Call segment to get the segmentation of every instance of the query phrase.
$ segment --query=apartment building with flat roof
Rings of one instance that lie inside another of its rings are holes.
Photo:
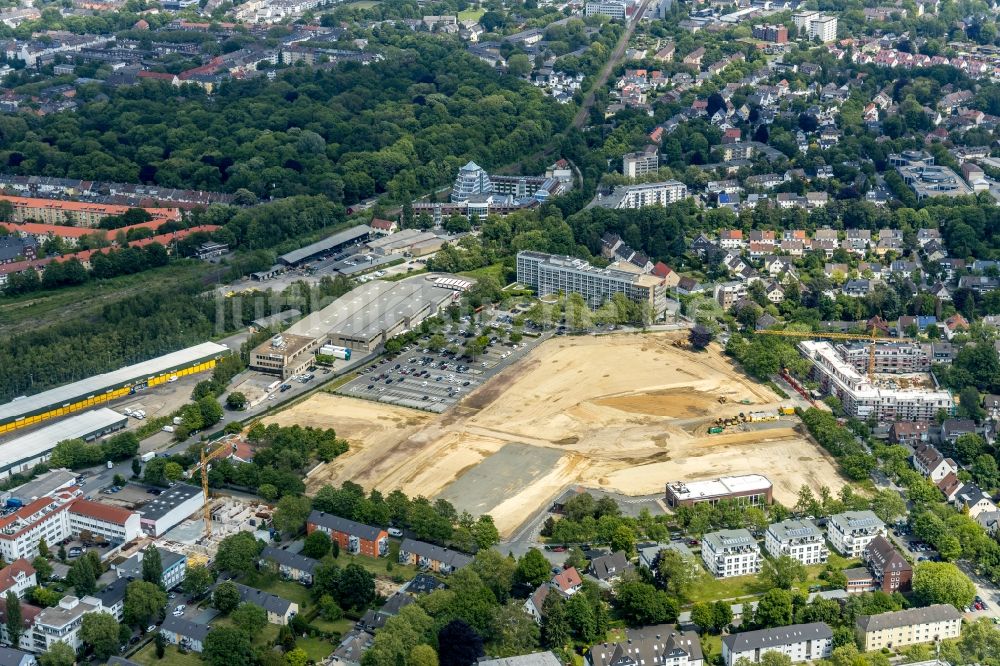
[[[789,519],[769,526],[765,536],[765,548],[770,555],[776,558],[786,555],[806,565],[826,563],[829,555],[829,551],[822,533],[812,521]]]
[[[735,530],[723,530],[706,534],[702,537],[702,558],[710,573],[719,578],[754,574],[760,571],[762,559],[759,547],[755,539],[747,529],[737,529]]]
[[[884,388],[877,385],[841,357],[832,344],[824,341],[805,340],[798,344],[803,355],[812,362],[812,374],[819,382],[822,389],[840,399],[847,414],[863,420],[873,416],[882,421],[916,421],[933,420],[941,409],[951,415],[955,408],[951,393],[946,390]]]
[[[604,196],[599,195],[592,203],[603,208],[616,209],[636,209],[655,205],[663,206],[683,200],[688,196],[688,189],[683,183],[673,180],[659,182],[617,186],[610,195]]]
[[[633,178],[644,176],[650,173],[655,173],[659,167],[658,151],[656,145],[649,145],[642,151],[625,154],[623,157],[623,173],[626,177]]]
[[[911,373],[928,372],[931,366],[932,352],[931,345],[903,342],[883,343],[875,345],[875,373]],[[836,344],[836,350],[846,362],[853,366],[859,373],[867,372],[870,360],[870,344],[861,342]]]
[[[828,519],[827,528],[827,535],[830,543],[837,552],[847,557],[860,558],[868,545],[879,536],[886,536],[886,527],[882,520],[878,518],[874,512],[867,510],[865,511],[850,511],[833,515]]]

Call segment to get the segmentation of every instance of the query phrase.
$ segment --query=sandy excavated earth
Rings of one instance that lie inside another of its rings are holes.
[[[828,486],[836,492],[844,483],[831,457],[801,434],[801,424],[793,418],[755,430],[706,434],[716,418],[761,409],[775,409],[780,403],[777,395],[742,375],[716,348],[698,354],[672,344],[681,334],[632,334],[612,336],[553,338],[474,393],[447,414],[439,415],[346,397],[319,394],[272,417],[268,422],[331,427],[352,444],[349,452],[332,463],[318,467],[306,480],[311,493],[326,483],[338,484],[348,480],[386,492],[398,488],[411,495],[447,497],[460,510],[491,513],[502,533],[509,533],[569,484],[581,484],[637,495],[663,492],[667,481],[712,478],[728,474],[762,473],[773,482],[776,500],[793,505],[800,485]]]

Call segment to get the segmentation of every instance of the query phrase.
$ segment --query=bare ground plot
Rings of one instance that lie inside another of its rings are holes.
[[[725,474],[762,473],[773,481],[777,500],[792,504],[801,484],[839,488],[843,483],[832,460],[794,428],[796,418],[762,428],[708,436],[707,429],[719,416],[733,416],[742,411],[777,408],[781,403],[770,390],[744,377],[716,348],[699,354],[673,346],[676,333],[552,339],[532,351],[526,359],[502,372],[445,415],[436,416],[412,410],[338,396],[318,395],[270,419],[278,423],[333,427],[353,444],[350,452],[333,463],[317,468],[307,481],[311,492],[323,484],[350,480],[385,492],[398,488],[412,495],[449,497],[461,508],[491,513],[501,532],[508,533],[569,484],[583,484],[635,496],[662,492],[666,481],[711,478]]]

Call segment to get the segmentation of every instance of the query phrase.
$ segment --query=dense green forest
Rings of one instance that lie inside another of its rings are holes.
[[[508,164],[541,145],[566,124],[572,110],[557,104],[528,83],[496,72],[448,41],[417,35],[406,29],[381,28],[380,39],[386,59],[367,66],[349,62],[326,72],[294,67],[272,83],[265,78],[227,83],[211,98],[195,88],[149,82],[111,92],[108,99],[94,95],[74,113],[0,118],[0,164],[16,173],[126,182],[143,182],[175,187],[232,191],[244,188],[263,199],[322,193],[335,202],[349,204],[381,193],[400,203],[451,182],[460,165],[472,158],[487,168]]]

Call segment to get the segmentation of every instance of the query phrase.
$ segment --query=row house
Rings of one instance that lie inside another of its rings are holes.
[[[472,556],[447,548],[407,538],[400,545],[398,559],[400,563],[443,574],[448,574],[466,566],[472,562]]]
[[[315,559],[270,546],[266,546],[261,552],[258,558],[258,567],[263,568],[274,567],[283,578],[307,585],[311,585],[314,579],[315,572],[319,562]]]
[[[943,641],[959,637],[962,623],[962,615],[955,607],[948,604],[938,604],[930,606],[858,617],[855,626],[859,641],[865,651],[870,652],[883,649],[897,649],[910,645]]]

